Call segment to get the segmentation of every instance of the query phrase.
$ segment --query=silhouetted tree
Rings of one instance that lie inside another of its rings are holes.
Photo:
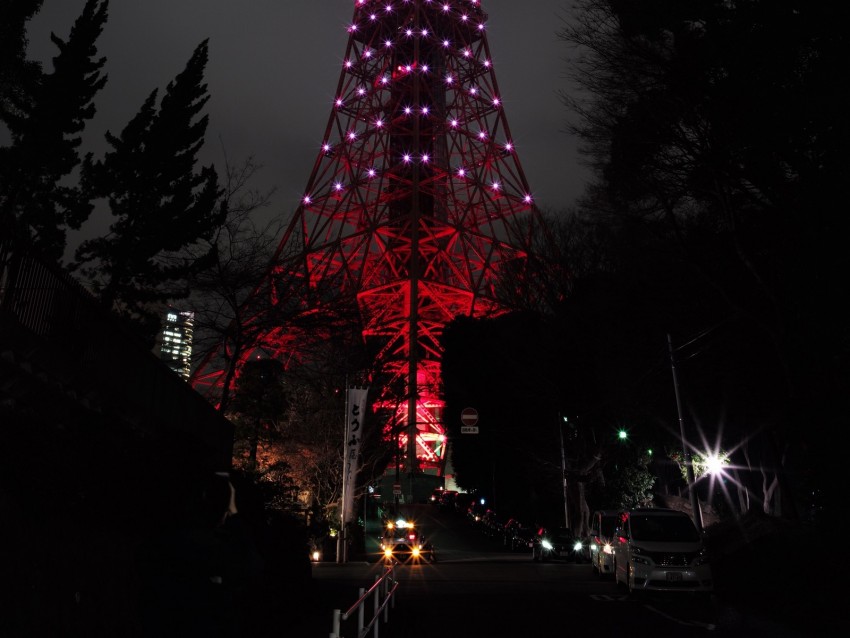
[[[203,265],[203,258],[188,258],[180,251],[201,239],[209,239],[227,212],[218,206],[220,194],[217,175],[212,165],[196,170],[197,156],[204,142],[208,116],[200,114],[209,98],[203,77],[208,58],[208,44],[206,40],[197,46],[183,71],[168,86],[157,109],[157,90],[153,91],[118,137],[108,132],[106,138],[111,148],[102,160],[95,161],[88,154],[83,167],[83,183],[92,197],[105,199],[114,218],[108,235],[83,242],[76,252],[76,267],[84,274],[105,305],[135,324],[143,335],[152,340],[159,327],[160,305],[169,300],[185,298],[189,292],[185,279],[191,271]]]
[[[801,0],[755,0],[739,3],[708,0],[685,3],[661,0],[637,4],[612,0],[582,0],[561,36],[576,48],[572,75],[582,90],[567,100],[577,116],[572,129],[584,142],[583,151],[599,178],[585,207],[624,230],[653,233],[669,246],[669,267],[688,272],[695,286],[714,298],[713,314],[737,323],[736,345],[748,346],[753,339],[766,344],[756,350],[783,374],[758,388],[761,402],[780,405],[765,432],[775,451],[765,465],[779,467],[784,458],[800,477],[818,466],[830,426],[838,427],[846,412],[850,342],[846,321],[834,309],[850,302],[843,276],[850,266],[842,238],[850,231],[848,216],[838,213],[843,204],[842,179],[849,164],[843,150],[850,134],[843,115],[849,105],[846,91],[837,92],[835,83],[844,84],[845,24],[850,10],[842,3],[808,3]],[[798,427],[803,421],[825,426],[823,431]],[[831,483],[824,472],[817,488],[826,489]],[[729,344],[727,354],[741,363],[740,354]],[[790,485],[776,493],[790,498]],[[812,493],[813,483],[795,494]],[[695,334],[702,330],[693,323],[687,330]],[[795,454],[783,453],[789,442]]]
[[[98,58],[95,44],[107,19],[107,1],[89,0],[72,28],[67,41],[51,33],[51,39],[60,52],[53,58],[53,71],[42,73],[40,65],[25,59],[25,25],[40,7],[41,2],[3,2],[3,24],[0,28],[0,118],[11,134],[11,146],[0,148],[0,230],[3,238],[22,246],[32,247],[49,259],[61,261],[65,248],[67,227],[78,229],[91,213],[87,197],[79,188],[64,181],[80,163],[79,148],[85,123],[95,115],[93,99],[108,79],[100,73],[106,58]]]

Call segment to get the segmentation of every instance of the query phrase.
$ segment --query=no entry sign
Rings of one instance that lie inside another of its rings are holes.
[[[467,407],[462,410],[461,415],[461,422],[463,426],[475,426],[478,422],[478,413],[475,408]]]

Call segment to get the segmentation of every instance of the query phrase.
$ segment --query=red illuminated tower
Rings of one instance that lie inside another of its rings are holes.
[[[303,198],[280,244],[273,270],[254,296],[274,305],[284,295],[300,289],[299,303],[325,305],[328,289],[333,290],[337,302],[356,302],[363,338],[374,346],[379,366],[390,381],[370,393],[379,407],[395,411],[394,422],[404,424],[401,438],[406,472],[424,470],[441,472],[446,451],[442,411],[440,369],[442,328],[457,315],[490,316],[507,311],[504,299],[505,274],[515,287],[540,221],[515,150],[503,108],[486,34],[486,16],[478,0],[357,0],[332,111]],[[285,359],[294,334],[282,326],[263,336],[263,351]],[[199,388],[222,383],[222,372],[207,365],[195,373],[194,384]],[[286,278],[288,293],[276,289],[275,278]],[[311,299],[316,291],[325,291],[323,300]]]

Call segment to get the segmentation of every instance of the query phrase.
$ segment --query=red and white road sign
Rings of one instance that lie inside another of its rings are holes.
[[[461,421],[462,425],[467,426],[475,426],[478,422],[478,413],[476,409],[470,407],[466,407],[461,412]]]

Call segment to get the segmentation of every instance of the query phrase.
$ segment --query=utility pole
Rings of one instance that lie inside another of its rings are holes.
[[[695,480],[691,455],[688,446],[685,435],[685,430],[677,374],[674,351],[670,334],[668,332],[667,337],[675,395],[677,407],[680,430],[680,434],[686,468],[686,472],[689,496],[693,513],[694,521],[698,530],[703,532],[703,523],[697,495],[694,486]]]
[[[563,430],[561,421],[567,421],[569,417],[563,417],[558,423],[560,441],[560,445],[562,469],[563,497],[564,502],[565,524],[566,529],[570,527],[568,504],[568,489],[566,469],[565,452],[563,434]]]

